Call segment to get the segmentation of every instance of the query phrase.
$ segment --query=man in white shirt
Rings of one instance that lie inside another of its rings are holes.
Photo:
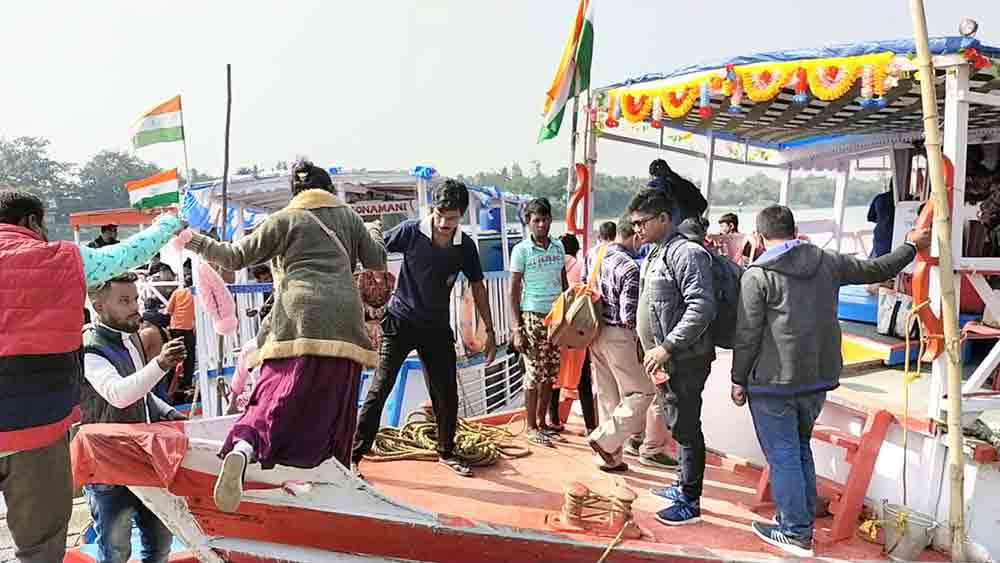
[[[150,423],[168,420],[184,420],[184,416],[151,392],[164,375],[185,358],[185,348],[182,339],[169,340],[163,347],[159,355],[150,361],[146,360],[138,333],[140,321],[136,276],[130,272],[90,289],[89,295],[97,317],[95,323],[84,328],[84,381],[81,387],[82,424],[95,423]],[[145,563],[167,563],[173,536],[151,511],[125,486],[94,484],[84,487],[94,521],[99,551],[98,563],[126,563],[131,555],[131,530],[133,517],[137,523],[142,537],[143,551],[140,559]]]

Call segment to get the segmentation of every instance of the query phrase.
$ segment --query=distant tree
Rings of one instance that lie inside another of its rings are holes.
[[[524,177],[523,170],[517,162],[514,162],[511,166],[510,171],[510,175],[512,180],[516,181],[521,179]]]
[[[288,162],[286,161],[281,161],[277,162],[274,169],[280,171],[287,171],[289,167]]]
[[[191,183],[197,183],[210,181],[216,179],[216,176],[209,174],[203,173],[195,168],[190,169],[191,177]],[[181,182],[186,183],[186,180]]]
[[[260,170],[259,165],[255,164],[251,166],[242,166],[236,169],[234,173],[236,175],[250,175],[257,176]]]
[[[124,183],[147,177],[161,171],[155,164],[146,162],[128,152],[105,150],[98,153],[79,170],[79,194],[89,210],[120,208],[129,206],[129,198]]]
[[[72,186],[72,180],[69,176],[73,164],[56,161],[48,155],[50,141],[44,138],[24,136],[11,139],[0,138],[0,184],[20,188],[30,188],[43,197],[53,198],[63,195],[67,187]]]

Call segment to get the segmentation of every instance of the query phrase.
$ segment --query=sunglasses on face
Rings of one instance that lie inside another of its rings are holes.
[[[647,223],[660,217],[659,215],[652,216],[642,219],[632,221],[631,224],[634,230],[640,230],[640,229],[644,230]]]

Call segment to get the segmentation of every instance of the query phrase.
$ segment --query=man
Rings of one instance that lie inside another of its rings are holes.
[[[738,216],[732,213],[725,213],[719,218],[718,223],[722,234],[734,234],[739,232],[739,220]]]
[[[674,225],[680,224],[683,220],[691,218],[700,218],[705,212],[708,205],[707,201],[696,186],[691,182],[674,172],[663,159],[657,159],[650,163],[649,173],[652,178],[647,187],[661,191],[674,205],[669,212]]]
[[[702,392],[716,354],[708,326],[715,317],[716,305],[712,274],[712,258],[702,245],[688,240],[674,229],[670,213],[675,204],[659,190],[648,189],[640,192],[630,202],[628,209],[632,225],[643,241],[654,245],[642,268],[637,316],[637,330],[644,352],[643,365],[646,372],[656,382],[664,408],[664,416],[678,447],[680,467],[677,485],[656,492],[674,504],[656,514],[658,521],[667,525],[681,525],[700,521],[700,498],[702,494],[706,451],[701,426]]]
[[[615,222],[611,221],[606,221],[601,224],[598,229],[598,238],[601,243],[612,243],[616,241],[617,235],[617,227]]]
[[[100,235],[87,245],[88,247],[96,249],[111,245],[118,244],[117,236],[118,232],[117,227],[118,226],[111,224],[101,226],[100,231]]]
[[[763,209],[757,217],[757,229],[767,250],[748,268],[742,278],[732,373],[732,400],[739,406],[748,400],[759,442],[770,467],[770,486],[777,506],[778,524],[752,523],[753,530],[762,540],[798,557],[812,557],[816,488],[815,470],[810,444],[813,425],[822,408],[827,392],[838,387],[842,365],[840,325],[837,314],[838,290],[843,285],[876,283],[892,278],[914,259],[917,250],[930,246],[928,231],[909,232],[906,244],[879,259],[867,261],[820,248],[796,238],[796,225],[790,208],[776,205]]]
[[[871,253],[871,258],[877,258],[890,252],[892,243],[895,211],[895,199],[891,180],[888,190],[877,195],[871,201],[867,216],[868,222],[875,223],[873,235],[873,247]]]
[[[21,563],[52,563],[63,559],[72,504],[72,488],[67,431],[79,418],[78,388],[81,368],[80,348],[86,285],[95,285],[140,264],[161,248],[182,225],[174,215],[161,215],[152,227],[118,245],[97,250],[64,242],[48,242],[42,201],[30,193],[6,189],[0,191],[0,290],[0,488],[7,506],[7,522],[16,548],[15,555]],[[29,308],[13,306],[22,303],[31,303]]]
[[[622,459],[622,448],[631,436],[643,430],[647,413],[656,393],[656,388],[643,370],[636,352],[636,318],[639,295],[639,268],[634,259],[636,248],[634,232],[629,218],[623,217],[617,226],[615,242],[592,249],[587,259],[589,279],[600,260],[598,276],[602,305],[603,324],[600,332],[590,347],[592,370],[599,392],[598,401],[601,424],[588,438],[588,443],[605,462],[601,469],[607,471],[625,471],[628,467]],[[660,453],[638,458],[641,464],[654,467],[672,467],[672,460]],[[598,258],[604,248],[603,258]]]
[[[97,317],[96,322],[84,329],[84,380],[81,386],[82,424],[103,423],[150,423],[168,420],[182,420],[186,418],[150,392],[175,365],[185,358],[184,343],[179,339],[168,341],[156,357],[148,362],[137,334],[140,324],[135,274],[129,272],[94,287],[88,293]],[[145,563],[165,563],[169,557],[172,535],[165,525],[125,486],[93,484],[83,486],[95,525],[98,563],[126,563],[131,557],[131,534],[133,518],[137,522],[143,545],[141,560]]]
[[[551,205],[545,197],[529,201],[524,210],[530,235],[513,247],[510,259],[511,283],[509,296],[512,314],[513,345],[523,356],[525,368],[525,400],[527,413],[528,441],[551,448],[556,431],[545,423],[545,413],[560,364],[560,349],[549,341],[544,320],[559,294],[569,287],[564,265],[564,249],[559,241],[549,237],[552,219]]]
[[[487,332],[485,351],[487,364],[494,359],[496,347],[489,300],[477,248],[473,240],[461,231],[459,224],[469,205],[469,193],[464,183],[449,179],[434,189],[431,212],[425,219],[405,221],[384,236],[386,251],[402,253],[404,257],[397,284],[382,322],[382,336],[379,365],[362,408],[352,454],[354,470],[371,447],[378,431],[385,403],[396,381],[399,369],[408,355],[415,349],[421,360],[437,426],[439,462],[461,476],[471,476],[472,472],[465,460],[456,455],[454,441],[458,415],[458,397],[455,337],[449,321],[452,289],[460,272],[470,281],[477,310]]]
[[[170,317],[169,331],[172,338],[182,338],[186,349],[186,355],[183,366],[182,388],[187,389],[193,387],[193,380],[196,351],[194,298],[190,286],[184,285],[173,290],[167,302],[166,312]],[[160,272],[161,281],[174,281],[174,273],[169,266],[163,265]]]

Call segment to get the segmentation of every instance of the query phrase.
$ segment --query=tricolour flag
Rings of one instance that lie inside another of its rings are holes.
[[[593,21],[593,0],[580,0],[575,20],[569,37],[564,47],[561,59],[551,86],[547,92],[544,108],[544,122],[538,137],[539,142],[557,137],[568,100],[589,89],[594,36]]]
[[[179,141],[184,139],[181,99],[179,95],[160,104],[139,117],[133,125],[132,142],[134,149],[157,143]]]
[[[125,184],[129,194],[130,204],[137,208],[154,208],[179,203],[179,182],[177,169],[171,169],[147,178],[129,182]]]

